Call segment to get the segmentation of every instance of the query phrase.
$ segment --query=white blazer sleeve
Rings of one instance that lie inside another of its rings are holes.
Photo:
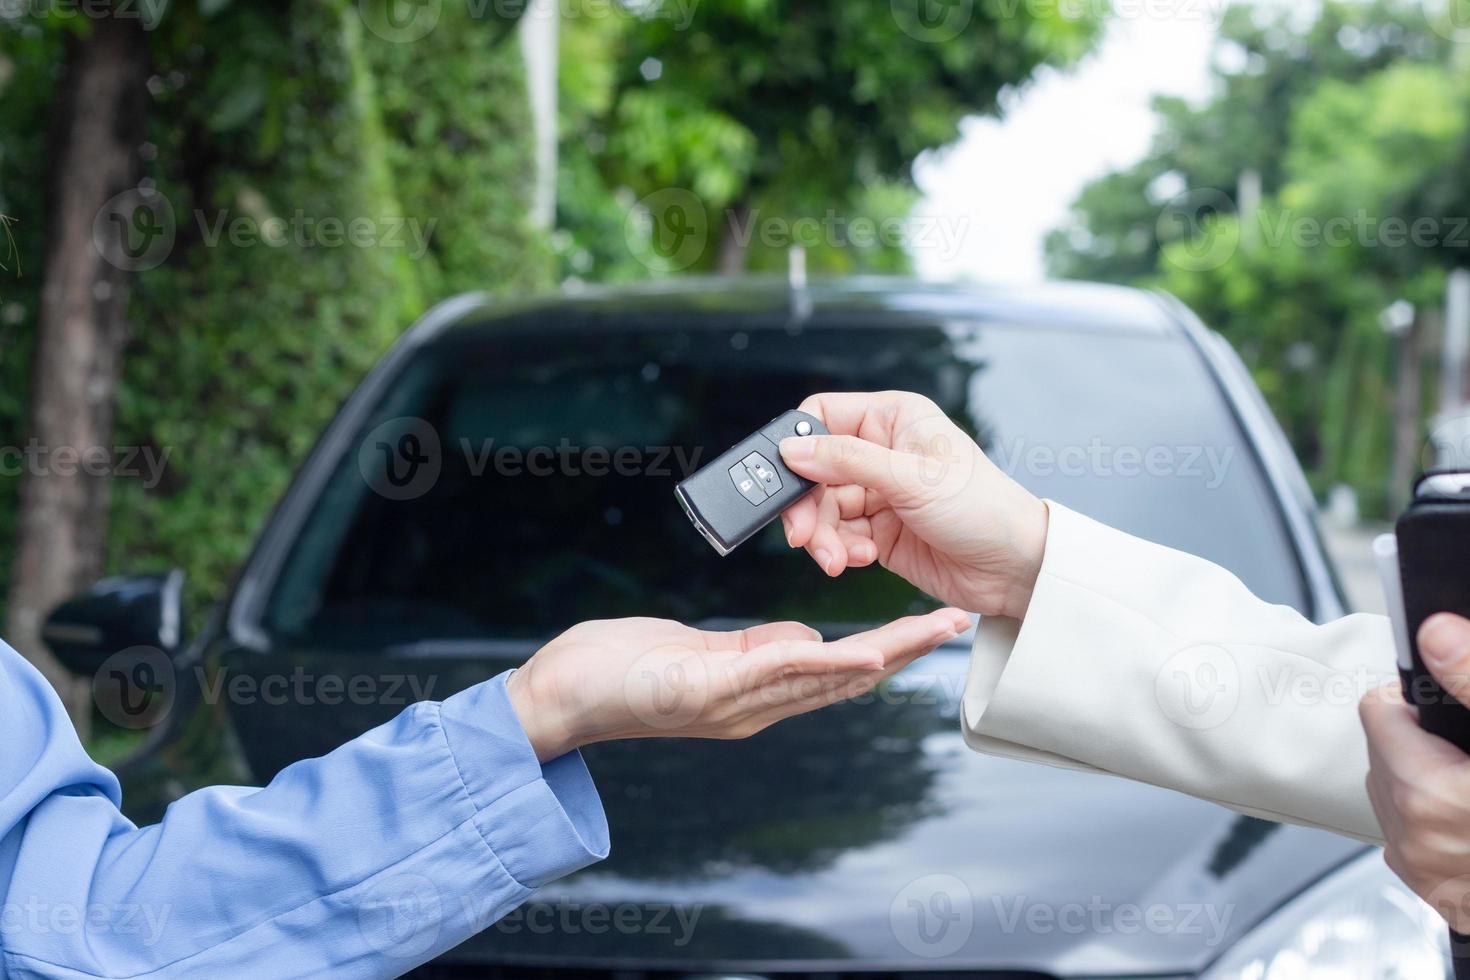
[[[963,704],[962,723],[967,744],[989,754],[1115,774],[1205,798],[1251,815],[1312,826],[1375,843],[1383,838],[1366,795],[1367,751],[1356,703],[1368,689],[1398,680],[1388,620],[1359,614],[1325,625],[1315,625],[1290,608],[1255,598],[1235,576],[1208,561],[1140,540],[1049,502],[1050,524],[1044,561],[1025,621],[984,618],[977,634]]]

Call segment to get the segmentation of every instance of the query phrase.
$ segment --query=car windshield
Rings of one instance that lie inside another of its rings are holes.
[[[1209,558],[1232,570],[1261,597],[1307,610],[1301,573],[1275,501],[1254,453],[1197,353],[1184,338],[1141,331],[1056,329],[985,324],[818,319],[798,328],[739,320],[515,325],[458,328],[413,356],[363,424],[298,533],[266,606],[263,625],[278,640],[328,645],[541,638],[585,619],[645,614],[701,622],[797,619],[838,630],[932,607],[932,601],[880,569],[858,570],[829,582],[810,560],[787,549],[778,522],[727,558],[720,558],[688,523],[672,492],[677,481],[813,391],[900,388],[926,393],[976,437],[999,465],[1039,494],[1138,535]]]

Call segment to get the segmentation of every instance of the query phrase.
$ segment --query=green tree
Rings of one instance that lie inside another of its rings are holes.
[[[107,531],[96,544],[95,568],[128,571],[177,565],[190,573],[192,607],[218,597],[292,473],[344,396],[407,324],[434,300],[463,289],[532,290],[550,284],[551,262],[543,233],[528,218],[533,171],[529,110],[514,20],[498,16],[499,5],[444,4],[434,29],[409,39],[383,29],[382,0],[274,0],[252,4],[216,0],[177,0],[146,33],[149,72],[137,89],[149,109],[136,156],[150,201],[166,202],[171,244],[153,264],[113,270],[129,288],[115,401],[117,431],[98,438],[170,455],[160,483],[113,478],[109,505],[86,518]],[[28,277],[0,295],[0,445],[24,446],[39,303],[34,257],[57,231],[44,189],[55,164],[44,121],[58,116],[56,73],[79,37],[110,22],[75,17],[60,27],[26,12],[0,21],[0,212],[17,216],[16,234]],[[0,481],[0,554],[13,551],[14,481]],[[31,604],[41,610],[64,595],[47,594]],[[66,262],[65,255],[44,262],[45,272]],[[368,239],[348,237],[355,221]],[[67,590],[89,584],[78,575]]]
[[[1467,154],[1467,86],[1447,41],[1433,30],[1417,4],[1383,0],[1374,4],[1328,3],[1310,24],[1237,7],[1226,21],[1216,67],[1220,93],[1202,107],[1161,99],[1159,135],[1147,159],[1084,188],[1069,223],[1048,240],[1048,265],[1054,274],[1159,286],[1178,295],[1235,344],[1282,422],[1319,490],[1339,481],[1355,486],[1367,512],[1384,513],[1388,500],[1396,360],[1395,347],[1378,322],[1387,304],[1405,298],[1422,310],[1437,308],[1446,268],[1463,261],[1465,242],[1456,245],[1444,216],[1467,214],[1470,198],[1460,180]],[[1258,175],[1262,194],[1255,211],[1237,215],[1236,182],[1245,171]]]
[[[931,3],[815,4],[784,0],[708,0],[697,5],[656,3],[597,27],[608,33],[599,50],[609,88],[604,98],[572,100],[577,142],[564,148],[575,183],[574,218],[595,207],[594,173],[624,213],[631,202],[672,189],[683,190],[706,213],[708,246],[689,266],[731,272],[785,261],[783,247],[749,233],[753,224],[815,218],[834,230],[817,232],[811,252],[817,268],[848,270],[901,263],[901,248],[853,247],[849,220],[860,215],[877,221],[905,215],[913,201],[912,164],[919,155],[954,141],[964,116],[997,111],[1001,91],[1025,82],[1039,66],[1069,64],[1086,52],[1099,32],[1096,19],[1070,15],[1067,5]],[[609,249],[592,246],[576,253],[573,269],[601,278],[598,262]]]
[[[1157,266],[1160,249],[1188,229],[1160,221],[1160,214],[1176,199],[1188,207],[1233,212],[1238,181],[1244,172],[1255,171],[1268,195],[1280,189],[1287,178],[1287,154],[1296,107],[1326,79],[1351,84],[1397,63],[1444,64],[1454,45],[1430,27],[1420,4],[1409,0],[1374,0],[1368,3],[1328,0],[1312,22],[1300,26],[1298,12],[1276,8],[1266,11],[1244,4],[1227,8],[1212,67],[1218,94],[1201,107],[1171,96],[1154,100],[1160,126],[1150,151],[1140,163],[1089,184],[1074,203],[1070,220],[1047,238],[1048,272],[1059,277],[1130,283],[1149,276]]]

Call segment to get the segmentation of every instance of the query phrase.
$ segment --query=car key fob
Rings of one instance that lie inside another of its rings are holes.
[[[689,520],[721,556],[727,555],[819,485],[788,470],[777,449],[782,439],[829,433],[824,424],[814,416],[798,411],[791,411],[777,417],[677,485],[675,493]]]
[[[1470,753],[1470,710],[1440,686],[1419,655],[1417,642],[1418,630],[1431,615],[1442,611],[1470,617],[1470,563],[1465,560],[1470,547],[1470,472],[1429,472],[1417,482],[1412,503],[1395,524],[1404,614],[1404,634],[1411,658],[1399,667],[1407,701],[1417,706],[1421,727]]]

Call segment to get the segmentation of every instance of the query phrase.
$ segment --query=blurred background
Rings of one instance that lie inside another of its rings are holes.
[[[508,297],[692,273],[787,273],[797,251],[811,276],[877,273],[1009,283],[1072,278],[1163,288],[1181,297],[1239,350],[1339,525],[1386,519],[1400,503],[1432,437],[1457,439],[1470,304],[1470,17],[1431,1],[1226,3],[1221,0],[880,0],[840,3],[753,0],[0,0],[0,577],[6,638],[66,684],[36,637],[46,611],[107,571],[182,567],[194,606],[219,597],[288,480],[340,402],[411,321],[437,300],[471,289]]]

